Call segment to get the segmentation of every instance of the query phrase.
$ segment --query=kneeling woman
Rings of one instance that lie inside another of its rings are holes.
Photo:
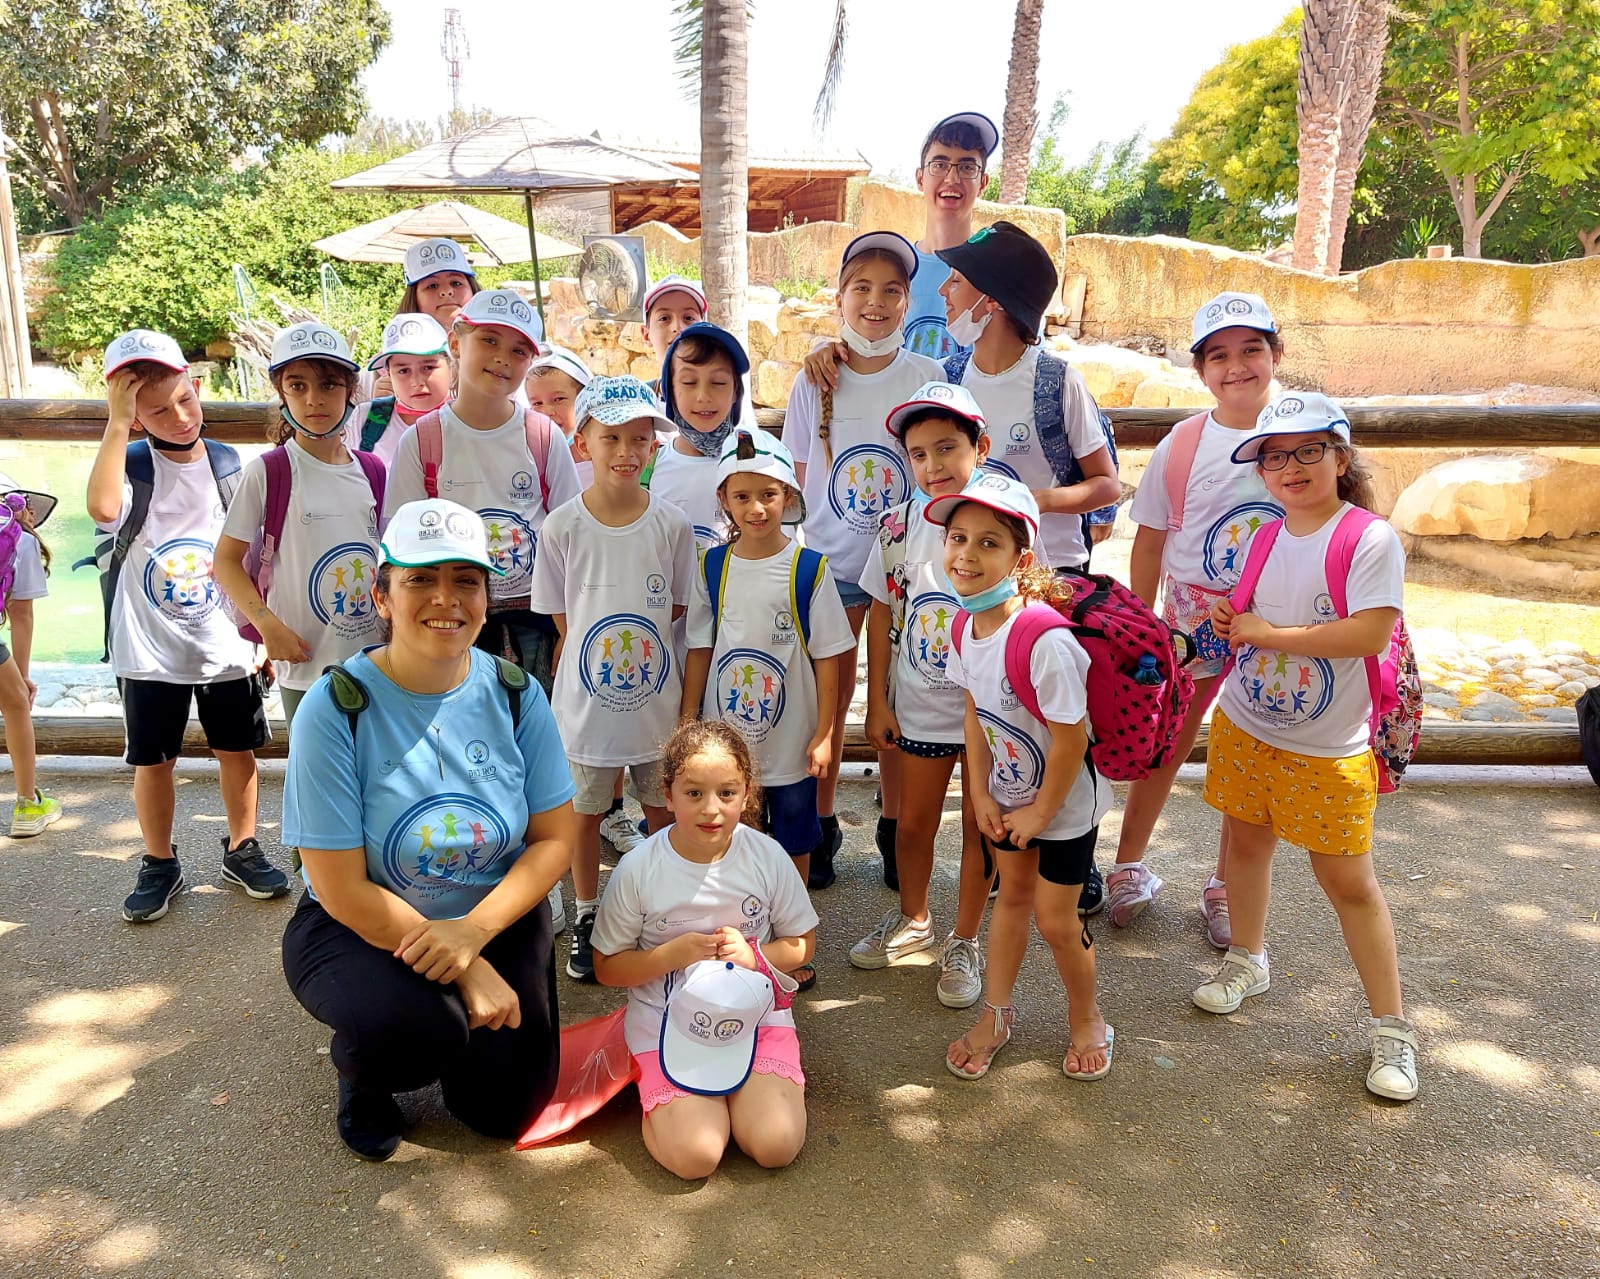
[[[308,889],[285,932],[283,962],[290,988],[306,1010],[333,1030],[332,1057],[339,1074],[338,1130],[347,1147],[366,1159],[387,1159],[398,1146],[405,1120],[393,1094],[441,1082],[449,1111],[479,1133],[507,1139],[519,1133],[553,1093],[560,1062],[552,919],[546,895],[568,866],[575,832],[570,775],[552,714],[540,687],[472,646],[486,618],[489,564],[484,526],[477,514],[446,500],[426,500],[401,506],[386,530],[372,598],[389,631],[387,643],[358,655],[310,688],[297,713],[284,800],[283,838],[299,848]]]

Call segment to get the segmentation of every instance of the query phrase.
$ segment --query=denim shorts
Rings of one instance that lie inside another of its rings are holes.
[[[835,584],[842,604],[847,610],[866,607],[872,603],[872,596],[857,584],[844,581],[836,578]]]
[[[763,788],[763,816],[766,832],[792,857],[804,856],[810,853],[820,841],[822,833],[817,808],[817,778],[807,777],[797,782]]]

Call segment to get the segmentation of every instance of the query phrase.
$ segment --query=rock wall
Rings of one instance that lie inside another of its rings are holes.
[[[1131,238],[1085,234],[1067,240],[1063,258],[1066,273],[1087,277],[1082,314],[1083,337],[1106,341],[1153,334],[1173,352],[1187,353],[1193,312],[1209,297],[1226,288],[1259,293],[1267,299],[1283,328],[1287,350],[1282,369],[1284,381],[1339,396],[1409,395],[1468,390],[1512,382],[1569,386],[1600,393],[1600,257],[1534,265],[1460,259],[1394,261],[1332,279],[1269,263],[1257,256],[1168,237]]]

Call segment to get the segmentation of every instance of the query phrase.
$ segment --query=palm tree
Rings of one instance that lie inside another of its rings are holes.
[[[748,228],[748,54],[746,0],[701,0],[700,107],[701,270],[710,317],[744,344],[746,340],[745,308],[748,278],[747,232]]]
[[[1003,150],[999,198],[1002,203],[1021,204],[1025,202],[1032,143],[1038,120],[1037,110],[1039,47],[1044,0],[1017,0],[1003,119]]]
[[[1355,21],[1353,79],[1341,123],[1339,156],[1335,175],[1326,256],[1323,269],[1327,275],[1338,275],[1342,264],[1342,254],[1357,176],[1360,169],[1382,81],[1384,59],[1387,46],[1390,10],[1386,0],[1357,0],[1358,10]]]

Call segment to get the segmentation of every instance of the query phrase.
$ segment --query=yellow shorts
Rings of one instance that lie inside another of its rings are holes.
[[[1280,838],[1314,853],[1358,857],[1371,852],[1373,819],[1377,796],[1376,762],[1371,750],[1341,759],[1294,754],[1270,745],[1234,725],[1220,710],[1214,714],[1207,745],[1207,763],[1204,800],[1222,813],[1256,825],[1270,825]]]

